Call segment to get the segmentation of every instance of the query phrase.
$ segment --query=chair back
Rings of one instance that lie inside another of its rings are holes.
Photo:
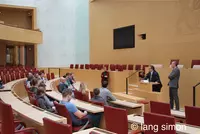
[[[96,105],[101,106],[102,106],[103,108],[104,104],[103,102],[92,101],[90,100],[89,102]]]
[[[60,104],[56,103],[54,103],[54,104],[59,115],[67,118],[67,123],[72,126],[72,120],[69,112],[65,106],[65,105]]]
[[[200,60],[192,60],[191,67],[192,69],[194,65],[200,65]]]
[[[122,65],[123,69],[123,70],[127,70],[127,65],[125,64]]]
[[[200,122],[199,118],[200,114],[200,107],[186,106],[185,107],[186,121],[186,123],[191,125],[200,126]]]
[[[133,70],[133,65],[129,64],[128,66],[128,70]]]
[[[90,97],[93,98],[94,96],[94,95],[93,91],[90,91]]]
[[[46,76],[48,80],[52,79],[50,78],[50,74],[48,73],[47,72]]]
[[[2,118],[1,127],[1,134],[14,134],[15,129],[14,124],[14,120],[13,113],[11,105],[6,104],[1,101],[0,100],[0,104],[1,112],[0,113]]]
[[[72,129],[70,125],[57,122],[51,120],[47,118],[43,118],[44,126],[44,128],[45,134],[72,134]]]
[[[75,64],[75,69],[78,69],[79,68],[79,64]]]
[[[118,134],[128,134],[128,126],[127,111],[124,109],[116,108],[108,106],[104,106],[104,113],[105,119],[106,129],[109,131],[111,131]]]
[[[176,130],[175,129],[177,128],[173,127],[169,127],[171,126],[175,126],[175,118],[171,116],[164,115],[152,113],[148,113],[144,112],[144,125],[149,127],[144,127],[149,129],[147,130],[145,130],[144,134],[156,134],[154,133],[163,134],[176,134]],[[165,130],[162,129],[165,128]]]
[[[75,98],[79,100],[83,100],[83,96],[81,92],[75,90],[74,93]]]
[[[73,69],[74,67],[74,65],[72,64],[70,64],[70,68]]]
[[[84,64],[81,64],[80,67],[80,69],[84,69]]]
[[[138,70],[136,71],[141,70],[141,65],[135,65],[135,70]]]
[[[55,79],[55,74],[53,73],[51,73],[51,79]]]
[[[85,64],[85,69],[89,69],[90,67],[90,65],[89,64]]]
[[[171,116],[171,113],[170,104],[161,102],[151,101],[150,100],[150,105],[151,113],[155,113],[160,114]]]

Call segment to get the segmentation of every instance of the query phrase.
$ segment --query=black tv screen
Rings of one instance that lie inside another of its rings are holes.
[[[133,26],[129,26],[120,28],[114,29],[114,41],[113,48],[116,49],[132,48],[135,48],[135,25],[131,25]]]

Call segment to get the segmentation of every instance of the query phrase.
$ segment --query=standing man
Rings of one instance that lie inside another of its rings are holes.
[[[101,82],[102,84],[105,80],[108,84],[109,77],[109,73],[106,68],[105,66],[104,69],[104,70],[101,75]]]
[[[178,91],[179,85],[180,71],[178,67],[177,66],[176,60],[175,62],[174,60],[171,64],[172,69],[173,69],[169,76],[168,75],[169,80],[169,84],[168,82],[169,88],[170,104],[171,109],[175,108],[174,107],[174,102],[175,100],[176,110],[177,110],[181,109],[179,107],[179,102]]]

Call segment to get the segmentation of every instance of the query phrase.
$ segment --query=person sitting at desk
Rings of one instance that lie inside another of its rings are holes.
[[[27,88],[31,88],[31,82],[33,78],[34,78],[32,73],[28,73],[27,79],[26,82],[26,86]]]
[[[80,85],[79,92],[81,92],[84,97],[83,99],[86,101],[88,101],[90,98],[90,93],[87,89],[86,85],[82,82]]]
[[[92,100],[90,101],[96,102],[100,102],[104,104],[105,105],[107,105],[107,102],[100,96],[100,92],[99,88],[97,88],[93,89],[93,91],[94,97],[90,99]]]
[[[115,101],[116,99],[108,89],[107,90],[108,82],[107,81],[103,81],[102,84],[102,88],[100,88],[100,96],[107,102],[111,101]]]
[[[61,78],[60,80],[59,87],[59,92],[62,93],[64,89],[68,88],[69,87],[65,84],[66,80],[65,78]]]
[[[69,80],[72,86],[75,82],[76,84],[76,81],[74,77],[74,74],[73,73],[69,73]]]
[[[38,84],[38,79],[37,78],[33,78],[31,82],[31,86],[30,91],[36,94],[37,94]]]
[[[0,76],[0,89],[3,89],[4,88],[2,79],[1,78]]]
[[[70,83],[72,83],[70,79],[70,73],[65,73],[67,74],[63,76],[65,79],[65,84],[66,84],[68,88],[73,89],[74,89],[72,84]]]
[[[149,68],[149,74],[148,72],[144,79],[145,80],[149,80],[149,82],[154,82],[155,84],[154,83],[152,89],[153,87],[153,92],[160,92],[162,87],[162,84],[158,73],[155,69],[155,67],[151,65]]]
[[[44,81],[45,84],[47,80],[45,77],[45,74],[43,72],[39,72],[40,80]]]
[[[49,105],[49,102],[47,100],[47,96],[45,94],[45,89],[43,87],[39,87],[37,91],[37,96],[36,97],[38,104],[39,107],[50,112],[55,112],[55,111],[52,106],[53,105]]]
[[[62,93],[62,101],[60,103],[64,105],[65,105],[66,108],[69,112],[72,119],[72,125],[75,126],[81,126],[85,124],[86,127],[88,123],[91,122],[94,127],[98,127],[100,122],[101,116],[101,114],[88,114],[87,111],[82,112],[79,110],[77,108],[74,104],[69,101],[72,99],[72,90],[70,89],[65,89]]]

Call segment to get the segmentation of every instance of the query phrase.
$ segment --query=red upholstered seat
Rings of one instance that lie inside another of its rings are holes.
[[[54,73],[51,73],[51,79],[54,79],[55,77]]]
[[[72,126],[72,131],[75,132],[80,130],[83,126],[73,126],[72,124],[72,120],[69,112],[64,105],[56,103],[54,103],[54,104],[59,115],[67,118],[67,123]],[[92,127],[91,126],[89,123],[86,128]]]
[[[85,64],[85,69],[90,69],[90,65],[89,64]]]
[[[16,122],[14,121],[13,112],[11,106],[7,104],[3,103],[0,100],[0,114],[2,118],[1,129],[1,133],[4,134],[30,134],[35,133],[35,132],[39,134],[39,133],[36,129],[32,128],[26,128],[19,130],[15,130],[16,124],[20,122]]]
[[[95,70],[95,65],[94,64],[90,64],[90,69]]]
[[[128,66],[128,70],[133,70],[133,65],[129,64]]]
[[[191,125],[200,126],[200,122],[199,118],[200,114],[200,107],[185,106],[185,111],[186,119],[186,123]]]
[[[123,66],[122,65],[118,65],[118,69],[117,67],[118,71],[123,71]]]
[[[194,65],[200,65],[200,60],[192,60],[191,67],[192,69]]]
[[[74,93],[74,95],[76,99],[88,102],[89,100],[89,96],[85,94],[84,96],[81,92],[75,90]]]
[[[114,132],[118,134],[128,134],[128,126],[127,111],[124,109],[116,108],[108,106],[104,106],[104,113],[105,119],[106,129],[109,131]]]
[[[107,71],[109,68],[109,64],[104,64],[104,66],[106,69]]]
[[[151,113],[155,113],[160,114],[171,116],[171,113],[170,104],[161,102],[151,101],[150,100],[150,105]]]
[[[99,64],[97,68],[98,70],[102,70],[103,68],[103,64]]]
[[[44,128],[45,134],[72,134],[72,129],[70,125],[57,122],[51,120],[46,118],[43,118],[44,126]]]
[[[123,70],[127,70],[127,65],[125,63],[123,66],[122,64]]]
[[[141,65],[135,65],[135,70],[141,70]]]
[[[90,100],[89,102],[96,105],[100,106],[104,106],[104,103],[100,102],[92,101]]]
[[[111,63],[110,68],[111,71],[115,71],[116,69],[116,67],[113,63],[112,65]]]
[[[79,64],[75,64],[75,69],[79,69]]]
[[[74,68],[74,64],[70,64],[70,68],[73,69]]]
[[[80,69],[84,69],[84,65],[82,63],[80,66]]]
[[[47,73],[46,76],[49,81],[51,78],[49,73]]]

